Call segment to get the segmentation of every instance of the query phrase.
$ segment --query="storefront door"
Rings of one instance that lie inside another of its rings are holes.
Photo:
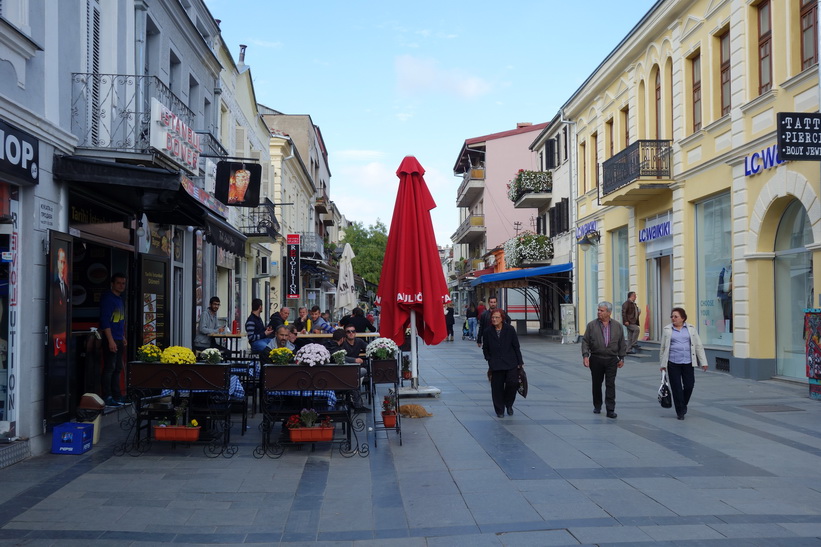
[[[774,269],[774,277],[776,356],[776,372],[778,376],[806,379],[805,347],[803,337],[804,309],[813,307],[813,286],[811,253],[806,250],[805,246],[813,242],[809,218],[802,204],[795,200],[784,212],[776,235]]]
[[[639,336],[649,336],[649,340],[659,340],[663,326],[669,323],[669,317],[671,312],[673,295],[672,286],[672,255],[662,253],[647,260],[647,281],[648,293],[647,297],[649,310],[648,314],[644,317],[643,322],[649,324],[649,333],[642,327],[646,331]]]

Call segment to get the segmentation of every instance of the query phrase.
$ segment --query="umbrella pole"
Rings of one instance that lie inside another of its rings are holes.
[[[418,374],[418,355],[416,317],[416,311],[411,309],[410,313],[411,333],[410,337],[411,357],[411,371],[412,379],[410,388],[400,388],[398,392],[398,397],[407,396],[430,396],[439,397],[441,393],[441,389],[431,386],[419,387]]]

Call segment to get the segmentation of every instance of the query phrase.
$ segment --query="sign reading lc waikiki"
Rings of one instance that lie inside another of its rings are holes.
[[[173,112],[160,103],[156,98],[151,98],[151,106],[150,145],[165,156],[191,173],[198,174],[198,163],[202,150],[200,135],[188,126]]]

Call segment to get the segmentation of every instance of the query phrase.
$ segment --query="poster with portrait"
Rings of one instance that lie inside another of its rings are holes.
[[[804,335],[806,354],[806,374],[808,378],[815,379],[821,379],[821,309],[804,309]]]
[[[224,204],[232,206],[249,207],[255,207],[259,206],[262,168],[261,164],[220,161],[217,166],[215,189],[215,197]]]

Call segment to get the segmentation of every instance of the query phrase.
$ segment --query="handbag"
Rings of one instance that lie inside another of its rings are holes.
[[[663,408],[671,408],[673,405],[671,393],[668,381],[667,372],[665,369],[662,373],[661,385],[658,390],[658,400],[660,404]]]
[[[528,389],[528,385],[527,376],[523,367],[518,369],[519,377],[518,394],[525,398],[527,397]]]

